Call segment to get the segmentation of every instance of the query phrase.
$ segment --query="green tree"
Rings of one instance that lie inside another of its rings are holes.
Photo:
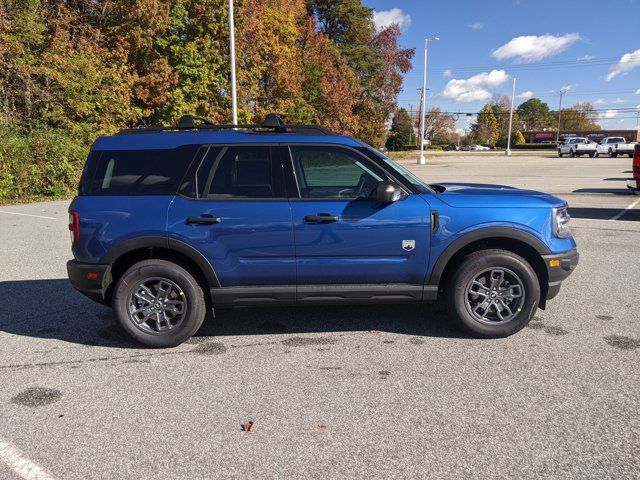
[[[551,114],[548,104],[537,98],[531,98],[518,106],[516,110],[518,114],[520,128],[525,131],[538,131],[553,126],[553,117]]]
[[[415,146],[415,141],[416,137],[414,133],[414,127],[413,120],[405,108],[400,108],[396,113],[393,118],[390,133],[385,146],[390,150],[403,150]]]

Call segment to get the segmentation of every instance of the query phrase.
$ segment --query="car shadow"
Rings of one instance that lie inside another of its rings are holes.
[[[214,318],[210,313],[196,335],[200,341],[204,337],[245,336],[275,334],[294,334],[357,331],[376,331],[421,336],[456,338],[468,337],[454,328],[437,305],[428,305],[405,304],[403,305],[321,306],[218,309]],[[128,337],[118,324],[110,308],[93,302],[74,290],[66,279],[26,280],[0,282],[0,298],[6,299],[0,304],[0,332],[33,338],[54,339],[76,344],[116,348],[140,349],[144,347]]]
[[[569,207],[569,213],[572,218],[587,219],[608,220],[617,215],[624,209],[620,208],[600,208],[578,207]],[[616,220],[627,221],[640,221],[640,210],[627,210]]]
[[[585,193],[606,194],[623,195],[627,196],[632,194],[629,189],[625,188],[580,188],[580,189],[573,190],[572,194],[573,193]]]

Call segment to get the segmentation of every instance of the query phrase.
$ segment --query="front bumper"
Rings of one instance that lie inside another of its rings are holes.
[[[579,260],[579,254],[576,248],[560,254],[543,255],[542,257],[546,265],[548,276],[548,286],[546,300],[549,300],[555,297],[559,292],[562,281],[570,275],[578,264]]]
[[[71,260],[67,262],[67,271],[70,282],[74,288],[91,299],[100,303],[106,303],[105,294],[107,288],[111,281],[111,272],[110,265],[90,264],[81,263],[75,260]]]

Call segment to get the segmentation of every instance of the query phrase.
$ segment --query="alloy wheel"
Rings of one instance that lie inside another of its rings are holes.
[[[143,280],[129,295],[127,305],[129,316],[135,326],[146,333],[161,334],[174,329],[180,325],[185,317],[187,309],[187,299],[182,289],[174,282],[168,279],[160,277],[156,277]]]
[[[465,305],[469,313],[479,322],[488,325],[495,325],[507,323],[519,314],[525,301],[525,294],[523,282],[514,272],[505,268],[494,267],[484,270],[475,276],[467,285],[465,292]]]

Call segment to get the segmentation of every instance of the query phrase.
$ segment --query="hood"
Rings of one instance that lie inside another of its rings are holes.
[[[436,190],[438,198],[452,207],[469,208],[489,208],[496,207],[529,208],[560,207],[566,205],[566,202],[552,195],[537,191],[521,189],[502,185],[462,183],[439,183],[431,186]]]

